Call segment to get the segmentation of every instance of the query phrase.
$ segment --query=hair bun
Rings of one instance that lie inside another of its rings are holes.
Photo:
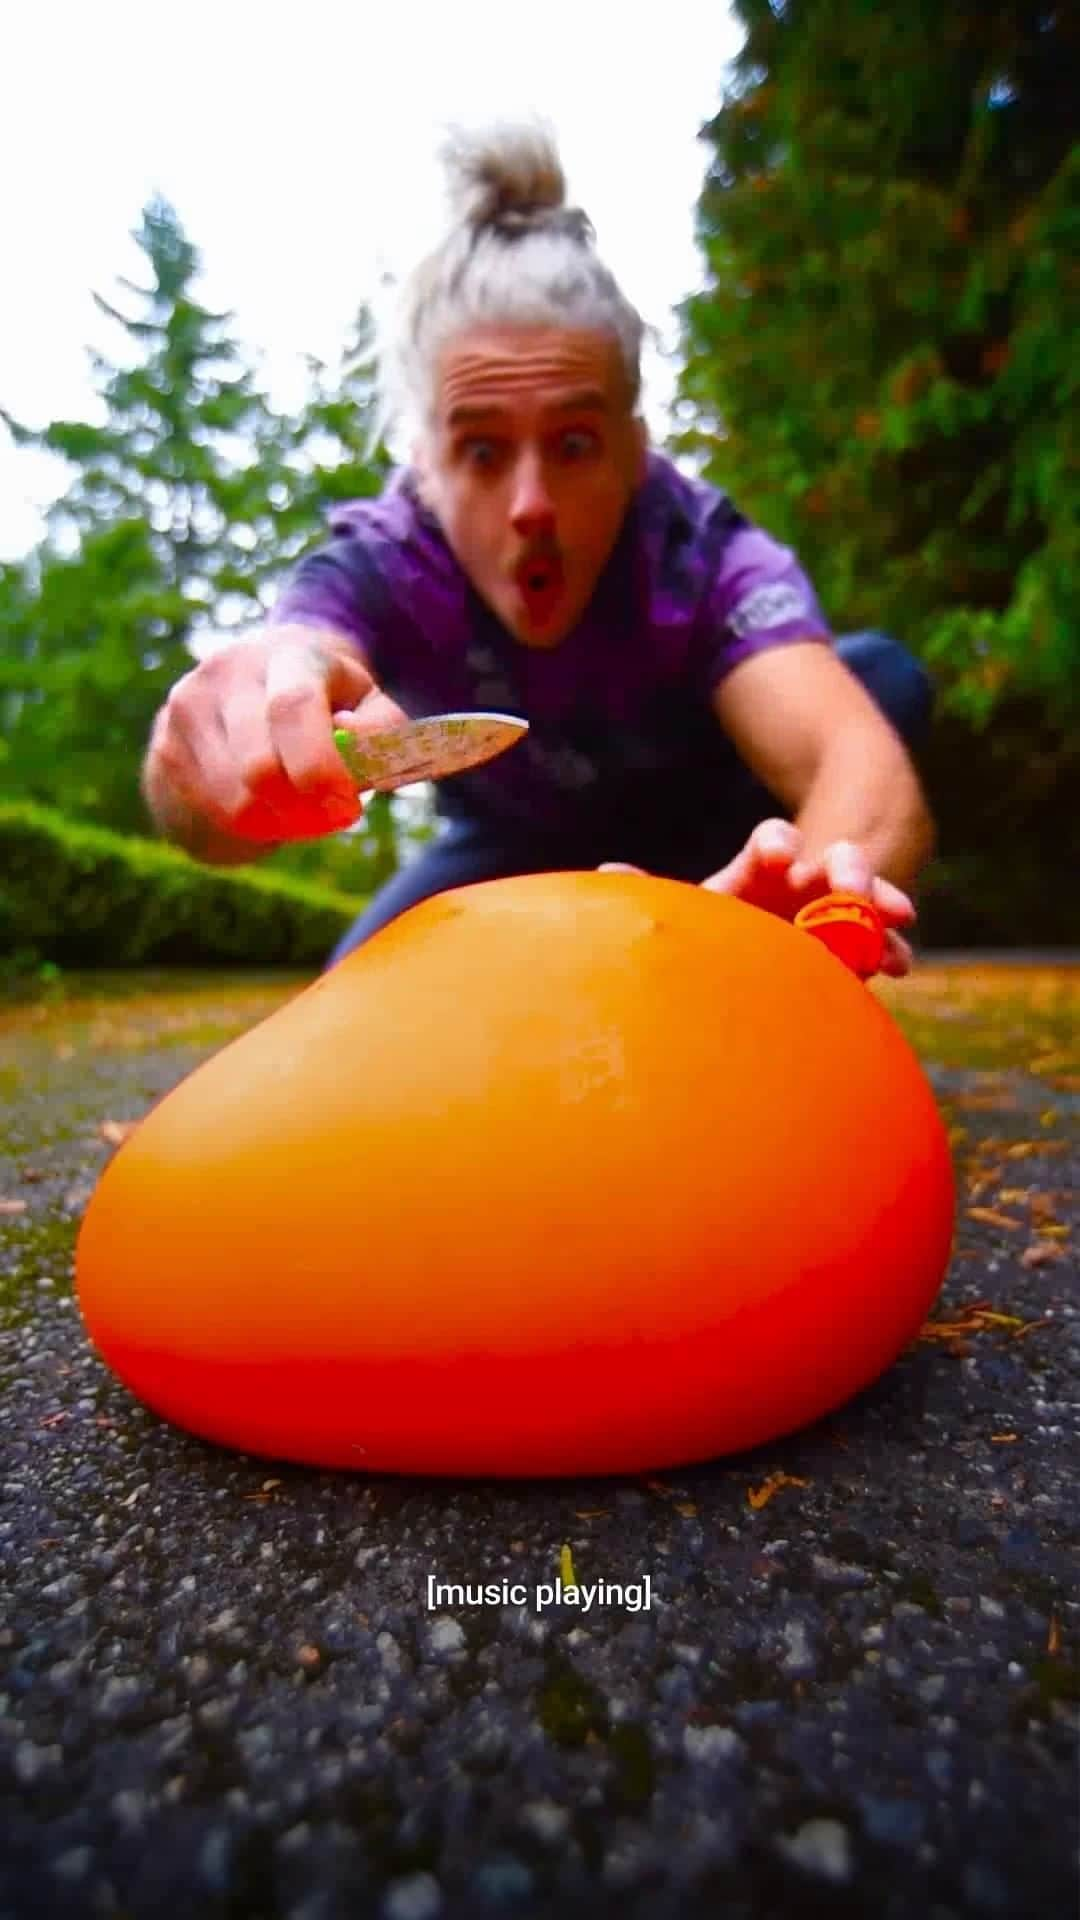
[[[531,125],[503,124],[472,133],[455,128],[444,143],[441,156],[447,173],[450,207],[454,221],[476,229],[501,223],[516,227],[524,217],[564,207],[566,183],[553,134],[540,123]]]

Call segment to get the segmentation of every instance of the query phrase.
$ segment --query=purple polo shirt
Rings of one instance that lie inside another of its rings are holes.
[[[792,552],[749,523],[719,489],[681,473],[668,458],[655,452],[583,617],[563,641],[551,650],[531,649],[515,641],[473,589],[406,469],[394,475],[381,497],[334,506],[328,513],[329,539],[297,563],[276,602],[272,620],[328,627],[355,638],[379,685],[413,717],[444,711],[498,709],[529,719],[528,738],[486,766],[438,783],[439,810],[527,831],[599,828],[684,787],[690,799],[703,793],[732,752],[709,704],[712,694],[735,666],[758,651],[802,639],[833,640],[814,591]]]

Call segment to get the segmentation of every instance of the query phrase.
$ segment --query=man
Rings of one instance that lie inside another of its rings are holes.
[[[899,930],[915,918],[908,890],[931,849],[932,823],[907,750],[927,724],[927,677],[895,643],[871,634],[835,643],[796,556],[747,522],[721,492],[684,476],[648,447],[639,413],[641,321],[596,255],[586,216],[568,207],[555,146],[540,131],[508,128],[450,145],[455,220],[446,241],[409,281],[389,373],[415,425],[414,460],[378,501],[357,502],[330,515],[331,540],[297,566],[264,633],[206,659],[174,688],[153,729],[143,787],[159,826],[198,857],[221,864],[254,859],[286,840],[338,830],[358,818],[359,804],[332,742],[332,722],[362,735],[411,714],[498,707],[529,719],[530,735],[493,763],[440,784],[441,835],[384,889],[331,956],[331,964],[416,901],[442,889],[519,872],[585,866],[636,866],[733,894],[785,917],[833,886],[872,897],[889,928],[883,970],[905,973],[912,953]]]

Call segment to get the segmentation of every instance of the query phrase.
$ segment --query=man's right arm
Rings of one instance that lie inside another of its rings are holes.
[[[332,738],[334,717],[347,711],[358,731],[397,725],[405,716],[376,686],[354,638],[329,628],[288,620],[209,655],[174,686],[156,718],[142,773],[142,791],[157,826],[170,840],[209,865],[235,865],[257,860],[288,840],[319,837],[352,825],[362,806]]]

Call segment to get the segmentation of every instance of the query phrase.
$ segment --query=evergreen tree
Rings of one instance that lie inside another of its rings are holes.
[[[675,437],[754,516],[801,552],[838,627],[887,627],[933,662],[956,709],[982,720],[1006,693],[1035,695],[1049,711],[1080,710],[1080,146],[1080,24],[1075,8],[1022,0],[816,0],[735,0],[747,36],[727,98],[702,135],[712,152],[697,216],[708,284],[683,306],[682,431]]]
[[[131,518],[144,522],[164,579],[190,604],[190,621],[174,638],[184,640],[202,608],[235,593],[254,599],[250,556],[267,521],[269,488],[282,476],[267,453],[276,445],[274,416],[227,328],[232,316],[210,312],[194,295],[200,260],[168,203],[154,198],[145,209],[135,239],[148,265],[150,286],[119,283],[140,310],[128,313],[95,294],[95,304],[129,337],[131,365],[117,365],[96,351],[89,356],[106,415],[104,425],[59,420],[38,433],[2,414],[17,443],[60,454],[75,469],[72,483],[46,516],[52,536],[69,543]]]
[[[168,204],[157,198],[146,207],[136,239],[148,267],[146,287],[124,280],[125,310],[95,295],[99,307],[126,333],[130,350],[126,366],[91,355],[105,422],[56,421],[39,432],[0,412],[18,445],[59,453],[72,469],[71,483],[47,515],[47,536],[25,561],[0,567],[0,774],[5,789],[125,831],[149,832],[138,776],[154,716],[174,682],[196,663],[190,643],[243,633],[268,608],[281,575],[306,547],[322,538],[328,502],[378,492],[389,463],[383,448],[371,449],[374,402],[371,322],[363,308],[336,370],[309,358],[310,398],[294,418],[274,411],[229,330],[231,315],[211,312],[195,296],[200,260]],[[395,814],[376,811],[369,826],[343,846],[282,851],[274,862],[361,888],[386,867]]]
[[[146,208],[136,239],[149,267],[149,287],[121,284],[142,310],[127,314],[97,295],[96,302],[129,336],[131,365],[119,366],[97,352],[90,356],[105,415],[104,424],[61,420],[37,432],[2,414],[17,444],[59,453],[73,470],[70,485],[46,515],[47,537],[24,562],[0,569],[0,624],[7,644],[2,669],[5,785],[123,830],[145,830],[147,822],[138,790],[138,770],[155,713],[170,686],[195,663],[187,645],[213,612],[235,613],[235,595],[250,607],[255,597],[251,557],[276,473],[257,463],[250,449],[273,440],[272,414],[226,330],[227,317],[210,313],[193,295],[200,262],[170,207],[156,199]]]

